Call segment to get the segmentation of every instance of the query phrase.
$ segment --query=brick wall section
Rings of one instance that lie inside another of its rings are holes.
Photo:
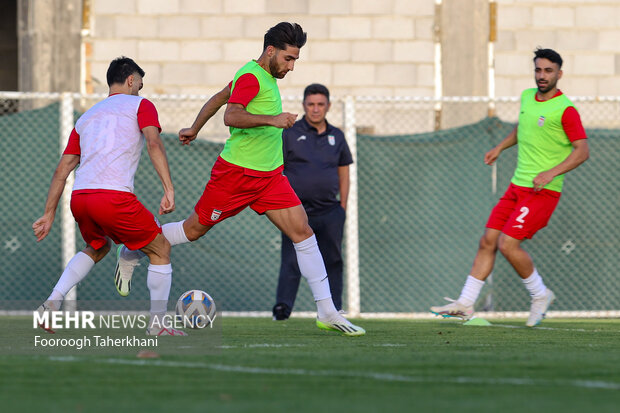
[[[354,94],[396,95],[415,94],[431,97],[435,88],[432,80],[434,53],[432,36],[434,9],[434,0],[179,0],[93,0],[93,53],[91,61],[97,91],[106,91],[105,70],[110,60],[119,55],[134,57],[147,73],[144,89],[145,93],[177,93],[210,94],[221,89],[243,63],[261,54],[264,31],[280,21],[298,22],[308,33],[308,43],[302,50],[294,71],[279,82],[282,94],[300,95],[309,82],[321,82],[327,84],[335,95]]]
[[[569,95],[620,95],[620,3],[616,0],[591,0],[587,1],[555,0],[528,1],[522,0],[498,0],[498,21],[499,37],[496,46],[496,90],[498,96],[517,95],[524,88],[534,86],[531,60],[533,56],[532,51],[538,46],[553,48],[561,54],[564,60],[563,70],[564,74],[559,86]]]
[[[220,89],[242,63],[261,54],[263,33],[278,21],[296,21],[308,32],[309,39],[293,72],[279,83],[284,94],[300,94],[307,83],[316,81],[328,84],[335,94],[415,95],[432,96],[434,89],[434,51],[433,44],[434,0],[93,0],[92,66],[97,91],[105,91],[105,69],[111,59],[122,54],[135,57],[147,72],[145,93],[212,93]],[[498,0],[498,39],[496,45],[496,95],[501,96],[517,96],[523,88],[533,87],[531,53],[538,45],[559,50],[565,60],[564,75],[560,85],[569,95],[620,95],[620,3],[616,0]]]

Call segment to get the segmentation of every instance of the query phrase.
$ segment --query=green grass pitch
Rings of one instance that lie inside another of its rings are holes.
[[[540,328],[523,328],[524,320],[494,320],[491,327],[465,326],[457,320],[355,320],[367,329],[366,337],[350,338],[317,329],[311,319],[293,319],[283,322],[251,318],[221,318],[221,344],[213,354],[196,356],[184,355],[164,355],[155,359],[139,359],[136,354],[65,356],[0,354],[0,398],[4,412],[296,412],[503,412],[618,412],[620,408],[620,320],[581,320],[557,319],[545,320]],[[0,347],[9,348],[14,340],[11,327],[24,320],[17,317],[0,317],[2,328]],[[186,338],[167,337],[161,340],[182,340]]]

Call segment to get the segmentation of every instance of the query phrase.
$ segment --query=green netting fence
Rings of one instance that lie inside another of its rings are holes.
[[[516,148],[508,149],[498,160],[496,169],[483,164],[483,154],[509,132],[514,124],[495,118],[481,118],[463,126],[432,132],[389,134],[357,134],[356,144],[358,260],[347,261],[346,273],[359,275],[359,310],[363,313],[425,313],[430,305],[441,303],[443,295],[457,296],[472,262],[489,212],[508,184],[516,162]],[[587,128],[592,158],[567,176],[563,196],[549,226],[525,244],[546,282],[559,296],[553,310],[577,311],[620,310],[620,290],[617,286],[619,262],[619,213],[620,193],[617,182],[620,176],[617,160],[620,148],[620,129]],[[60,153],[60,109],[58,101],[39,99],[39,108],[0,115],[0,181],[3,187],[0,196],[0,300],[45,300],[63,268],[59,217],[47,239],[37,245],[31,229],[32,222],[41,215],[49,183]],[[172,248],[173,279],[172,300],[188,289],[206,289],[225,311],[269,311],[274,303],[279,263],[280,234],[265,217],[248,210],[218,225],[199,241]],[[159,218],[164,223],[187,218],[202,192],[223,143],[198,140],[189,147],[181,146],[172,130],[163,134],[175,187],[177,211]],[[476,308],[497,311],[527,310],[529,299],[513,269],[499,255],[492,281],[486,285]],[[113,285],[114,255],[107,256],[78,287],[78,298],[91,300],[119,300]],[[135,179],[136,196],[152,211],[157,211],[162,189],[145,151]],[[131,300],[148,300],[145,263],[135,271]],[[315,309],[307,286],[302,282],[295,310],[308,311]],[[375,124],[359,110],[358,125]],[[341,105],[332,110],[335,121],[345,110]],[[77,250],[85,246],[78,231],[75,242]],[[196,113],[202,102],[193,103],[188,119]],[[432,111],[420,116],[425,122],[432,118]],[[408,112],[403,111],[403,125],[410,121]],[[378,122],[374,132],[383,130]]]

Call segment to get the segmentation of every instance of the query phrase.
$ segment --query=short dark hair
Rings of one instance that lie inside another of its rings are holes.
[[[324,85],[316,83],[314,83],[307,86],[304,91],[304,98],[303,96],[304,102],[307,96],[315,94],[321,94],[325,96],[326,96],[328,103],[330,98],[329,91]]]
[[[563,61],[559,53],[551,49],[544,49],[539,47],[534,51],[535,57],[533,58],[534,64],[537,58],[545,58],[554,63],[558,64],[559,68],[562,68]]]
[[[300,25],[296,23],[281,22],[270,28],[266,33],[264,37],[264,50],[270,45],[282,50],[286,49],[286,45],[288,45],[300,48],[305,45],[307,38],[307,33],[303,31]]]
[[[115,84],[123,84],[130,75],[137,73],[142,77],[144,77],[145,73],[132,59],[124,56],[122,56],[113,60],[110,64],[106,75],[107,79],[108,86]]]

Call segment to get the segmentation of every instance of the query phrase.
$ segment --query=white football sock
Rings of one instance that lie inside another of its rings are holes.
[[[459,302],[466,306],[472,306],[477,299],[481,290],[484,285],[484,281],[476,279],[474,276],[468,275],[466,282],[464,286],[458,299]]]
[[[89,272],[95,264],[94,260],[82,251],[79,251],[68,263],[48,299],[51,301],[62,301],[69,290],[80,282]]]
[[[541,297],[545,294],[547,289],[543,282],[542,278],[537,271],[535,267],[533,273],[527,278],[522,280],[526,288],[530,294],[533,298],[537,298]]]
[[[164,224],[162,227],[162,232],[164,236],[169,242],[172,246],[176,245],[190,242],[187,237],[183,228],[183,223],[186,221],[182,221]]]
[[[340,316],[337,309],[336,309],[331,296],[329,298],[318,300],[315,302],[317,306],[317,316],[322,319],[335,316]]]
[[[132,250],[128,249],[124,244],[121,249],[120,256],[121,263],[127,264],[131,265],[136,266],[142,258],[147,255],[140,250]]]
[[[307,280],[317,305],[318,316],[322,318],[337,312],[332,300],[326,269],[314,233],[311,237],[298,243],[293,244],[295,249],[298,263],[301,273]]]
[[[150,264],[148,268],[147,279],[147,285],[150,291],[151,307],[150,309],[151,317],[149,324],[149,328],[155,324],[156,328],[163,326],[163,317],[167,310],[167,306],[172,280],[172,268],[171,264],[159,265]]]

